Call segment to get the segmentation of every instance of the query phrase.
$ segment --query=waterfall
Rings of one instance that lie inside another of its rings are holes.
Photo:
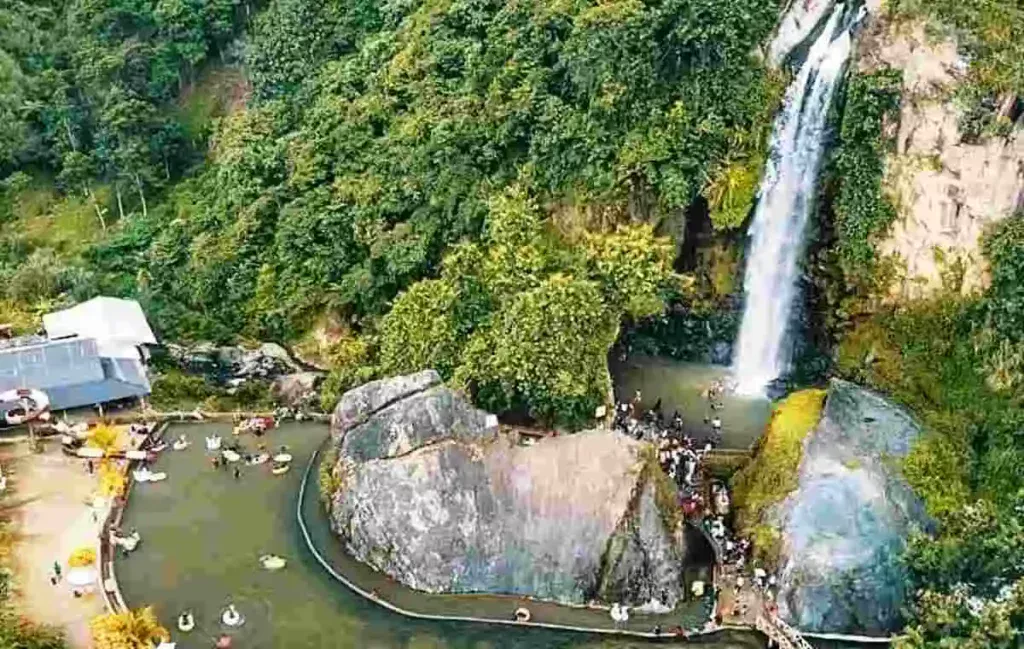
[[[827,22],[813,42],[802,65],[786,92],[784,106],[774,124],[769,155],[749,236],[751,240],[744,283],[745,304],[735,355],[734,370],[737,392],[760,396],[771,381],[785,374],[789,366],[792,348],[787,332],[797,294],[798,264],[803,248],[804,231],[814,202],[816,182],[826,143],[826,122],[834,93],[842,78],[851,51],[852,31],[862,14],[848,16],[845,6],[839,3],[832,10]],[[798,43],[793,36],[794,31],[803,33],[805,39],[814,29],[787,15],[770,50],[772,58],[781,62]],[[826,13],[819,4],[795,0],[790,12],[799,12],[804,19],[821,17]]]

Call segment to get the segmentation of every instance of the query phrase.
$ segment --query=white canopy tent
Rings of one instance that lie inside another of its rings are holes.
[[[69,570],[66,576],[66,582],[73,587],[86,587],[95,584],[98,580],[98,573],[94,566],[86,566],[84,567],[76,567]]]
[[[67,309],[44,315],[43,324],[48,336],[52,340],[74,336],[95,339],[100,357],[140,360],[139,346],[157,342],[139,303],[135,301],[101,296],[92,299]]]

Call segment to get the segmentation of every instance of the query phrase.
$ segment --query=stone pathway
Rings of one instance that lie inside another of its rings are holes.
[[[728,624],[754,626],[755,622],[763,607],[762,597],[751,585],[751,580],[749,576],[745,576],[745,585],[737,592],[735,587],[736,581],[736,570],[731,566],[725,565],[720,568],[719,576],[721,589],[719,602],[723,623]]]
[[[64,630],[70,646],[75,649],[86,649],[92,646],[88,625],[90,619],[103,612],[103,601],[96,584],[94,593],[76,599],[64,581],[54,586],[50,582],[54,561],[59,561],[66,576],[66,561],[73,550],[82,546],[95,547],[99,526],[106,512],[97,510],[95,520],[89,503],[97,485],[97,477],[87,474],[85,462],[63,456],[58,443],[50,442],[43,454],[31,454],[26,443],[3,447],[0,451],[4,474],[10,477],[4,499],[16,499],[13,521],[16,534],[14,568],[16,596],[15,600],[18,610],[34,621],[54,625]]]

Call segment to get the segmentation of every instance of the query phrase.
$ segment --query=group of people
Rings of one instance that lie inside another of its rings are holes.
[[[688,517],[698,515],[704,508],[703,498],[698,489],[701,463],[706,455],[720,443],[722,423],[719,415],[717,402],[711,402],[716,407],[714,416],[704,418],[710,427],[698,442],[688,430],[678,410],[667,421],[662,411],[660,398],[651,409],[641,413],[642,394],[638,390],[631,401],[617,403],[613,423],[613,429],[637,439],[649,441],[657,445],[659,465],[680,489],[681,503]],[[706,392],[716,399],[720,396],[720,387],[716,386]]]
[[[242,473],[241,466],[257,466],[271,461],[271,472],[276,475],[286,472],[289,467],[292,457],[286,445],[281,445],[275,455],[271,456],[266,443],[257,443],[255,454],[250,452],[236,439],[223,442],[219,452],[210,457],[211,466],[215,469],[223,469],[231,465],[231,471],[234,478],[239,479]]]
[[[778,588],[777,577],[760,567],[754,568],[752,576],[748,577],[741,565],[735,569],[735,577],[733,589],[734,599],[734,607],[731,615],[738,617],[744,617],[748,611],[748,601],[740,596],[749,583],[755,594],[760,595],[765,608],[773,613],[776,609],[775,600]]]
[[[727,486],[720,481],[712,481],[708,492],[702,493],[701,482],[702,461],[721,442],[723,399],[727,387],[723,381],[715,381],[702,393],[707,405],[704,420],[705,430],[689,431],[677,411],[667,421],[662,412],[660,399],[647,411],[641,409],[642,395],[638,390],[630,401],[617,403],[612,428],[637,439],[649,441],[656,445],[659,463],[667,476],[678,486],[681,507],[687,518],[699,523],[717,546],[719,556],[729,574],[736,575],[735,587],[737,595],[748,583],[770,607],[777,593],[776,577],[756,566],[751,573],[746,565],[752,549],[750,539],[736,536],[727,523],[730,512],[730,498]],[[742,616],[745,599],[737,597],[737,609],[732,612]]]

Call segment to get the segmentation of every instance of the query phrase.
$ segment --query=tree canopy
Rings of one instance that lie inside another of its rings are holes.
[[[522,187],[515,186],[491,200],[483,242],[458,245],[443,261],[440,278],[419,281],[399,296],[381,324],[380,345],[381,369],[386,375],[433,368],[473,392],[479,405],[497,412],[519,411],[544,421],[585,422],[608,395],[607,356],[623,316],[641,317],[663,310],[663,294],[678,277],[671,271],[672,247],[667,239],[654,237],[650,226],[623,226],[610,233],[589,233],[573,244],[544,226],[539,208]]]
[[[136,287],[167,332],[177,336],[224,339],[240,333],[285,339],[302,333],[316,313],[331,309],[359,322],[385,314],[393,298],[413,282],[434,273],[448,246],[480,237],[491,198],[515,181],[529,187],[541,204],[616,205],[616,223],[638,218],[651,222],[687,207],[730,160],[755,156],[778,96],[778,85],[750,50],[771,27],[776,5],[750,1],[660,0],[646,3],[434,2],[373,5],[274,0],[254,23],[246,51],[256,98],[247,109],[226,119],[212,140],[209,162],[144,219],[135,219],[94,251],[92,259],[112,287]],[[630,213],[623,205],[645,204],[643,213]]]

